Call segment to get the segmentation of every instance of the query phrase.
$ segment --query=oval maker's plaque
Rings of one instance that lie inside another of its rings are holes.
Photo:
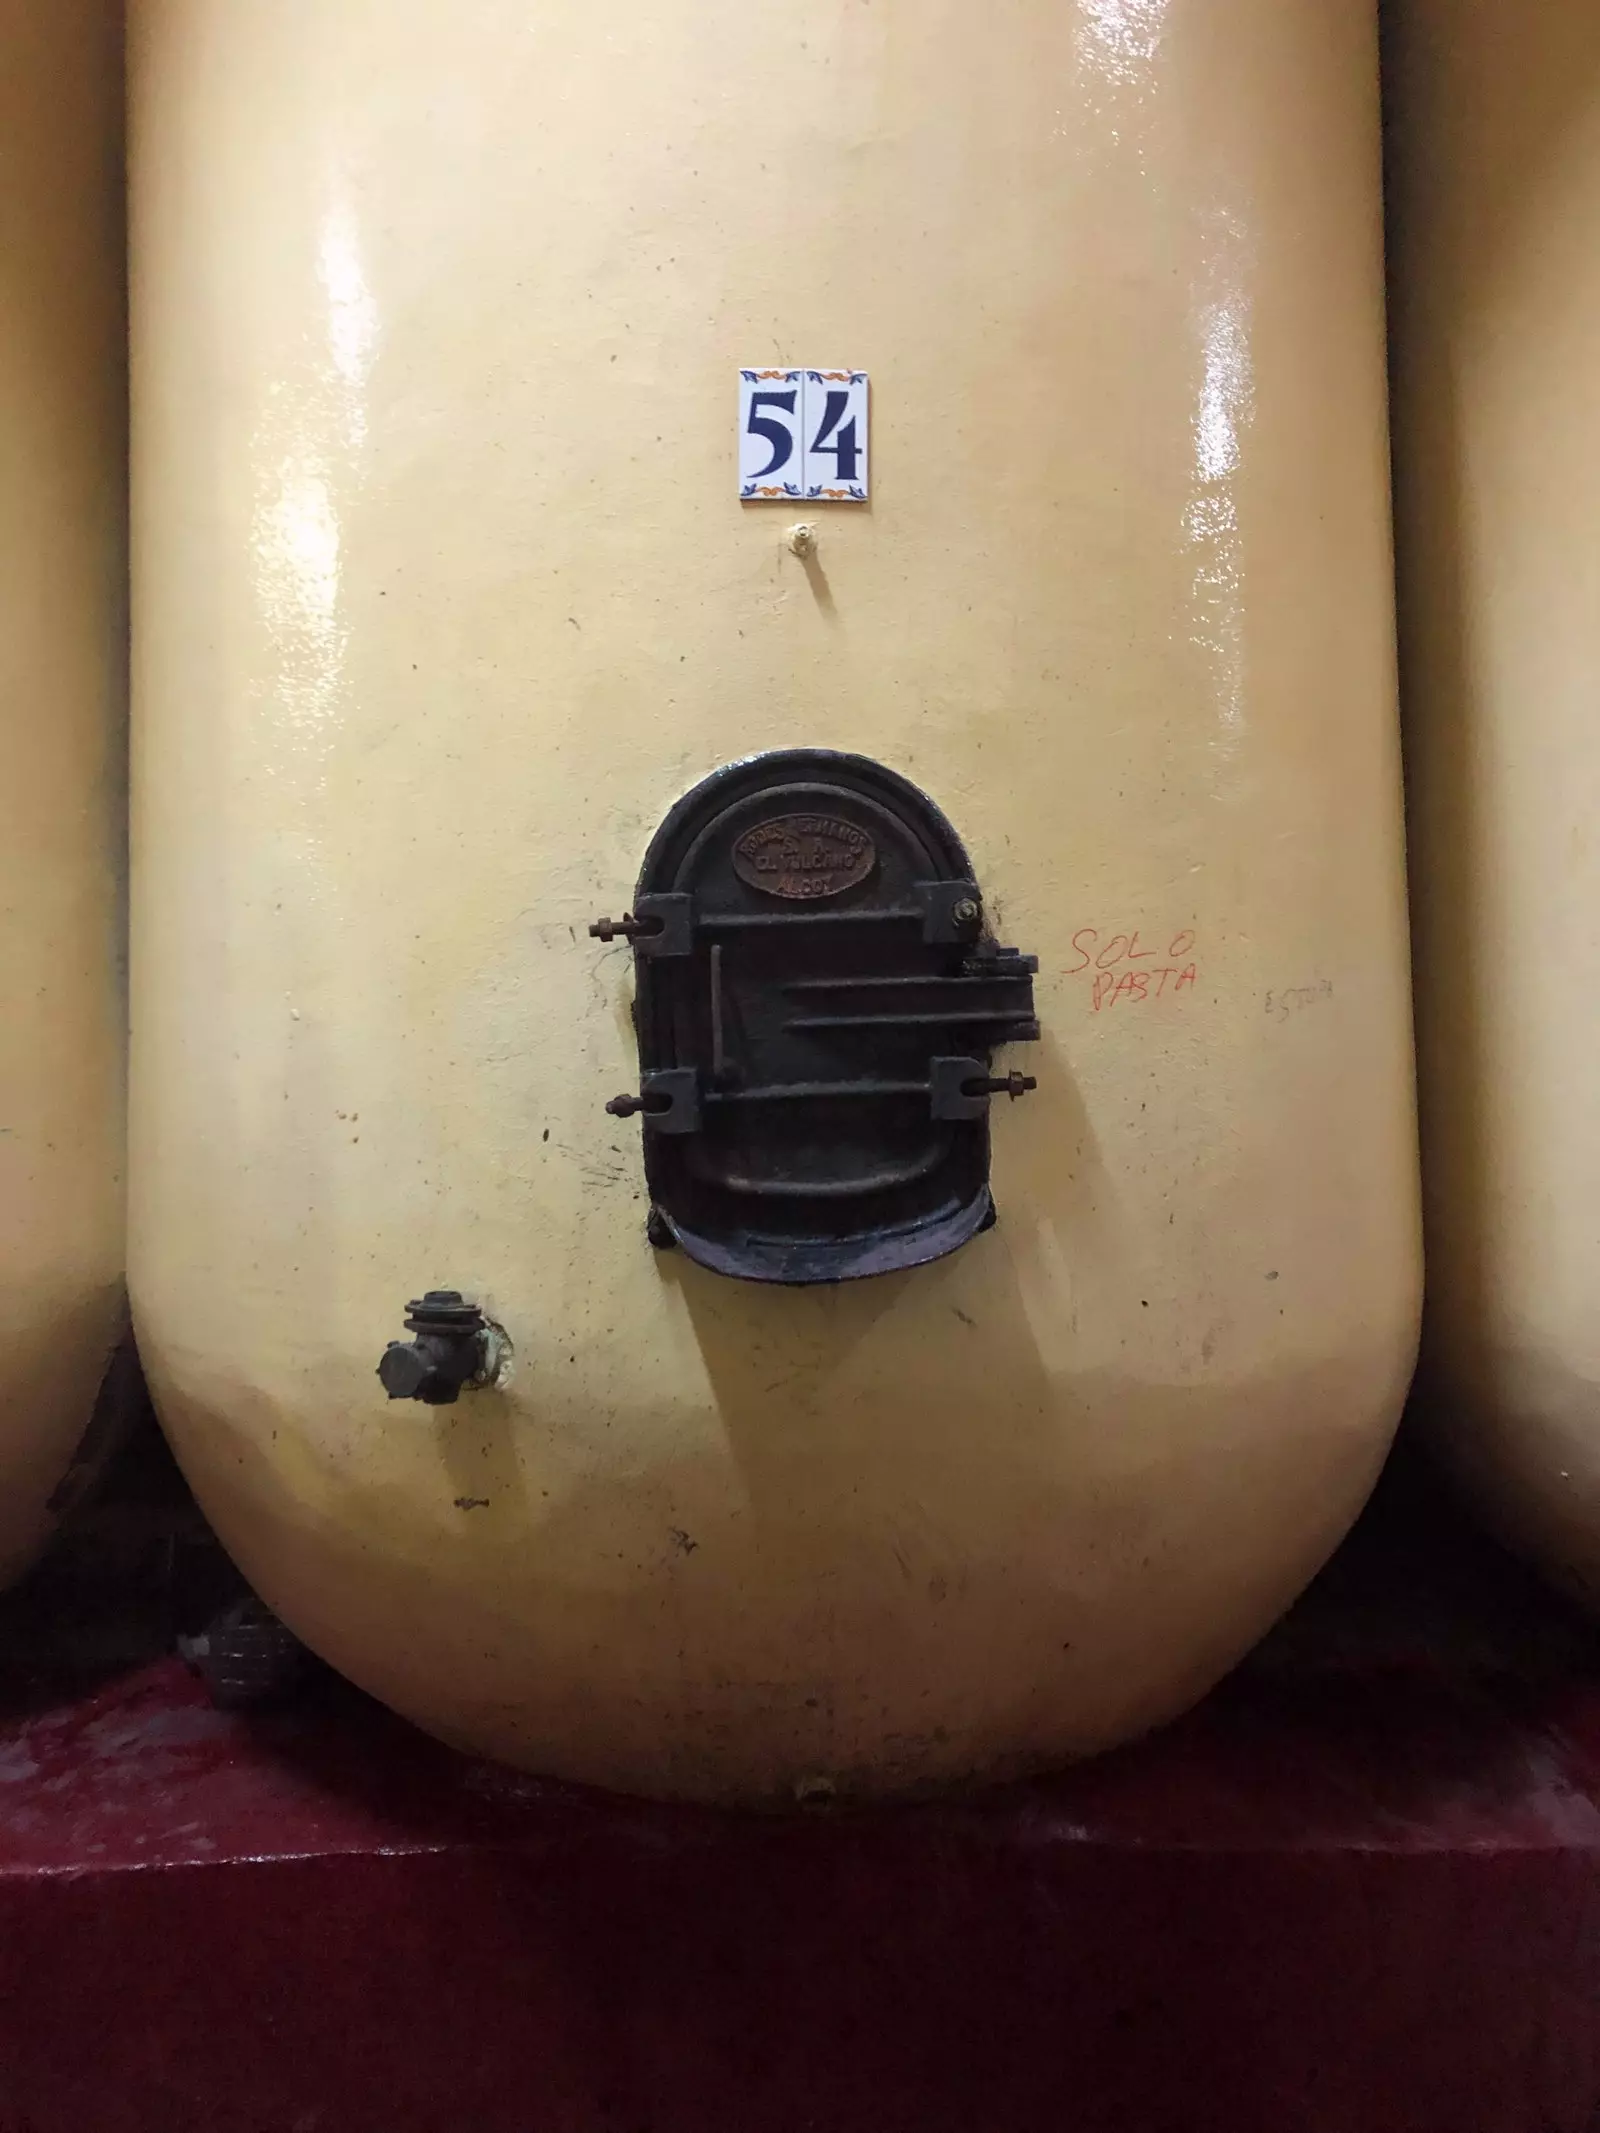
[[[867,832],[853,824],[831,817],[804,814],[778,817],[757,824],[740,836],[733,848],[733,864],[741,880],[764,893],[790,900],[813,900],[835,896],[867,879],[876,862],[876,847]]]

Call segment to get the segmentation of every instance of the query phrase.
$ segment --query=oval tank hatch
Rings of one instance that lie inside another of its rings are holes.
[[[642,1115],[652,1239],[728,1276],[795,1284],[837,1281],[917,1266],[954,1250],[994,1220],[989,1184],[988,1102],[1032,1090],[1032,1077],[992,1072],[995,1047],[1037,1039],[1032,982],[1037,960],[994,942],[985,923],[982,894],[956,832],[930,799],[907,780],[868,758],[820,749],[763,754],[715,772],[673,805],[647,850],[632,914],[591,927],[598,939],[629,938],[635,954],[640,1087],[607,1106],[616,1116]]]

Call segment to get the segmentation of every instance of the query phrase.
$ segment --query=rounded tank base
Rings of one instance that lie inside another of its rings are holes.
[[[1592,1612],[1600,1613],[1600,1386],[1569,1363],[1545,1353],[1478,1350],[1464,1369],[1462,1347],[1453,1344],[1448,1368],[1424,1360],[1414,1408],[1441,1463],[1487,1527]]]
[[[408,1437],[385,1490],[369,1491],[316,1451],[316,1415],[295,1416],[237,1388],[203,1407],[157,1376],[153,1387],[169,1438],[214,1527],[254,1589],[321,1659],[441,1739],[536,1773],[659,1797],[771,1806],[817,1797],[876,1798],[1019,1775],[1082,1758],[1150,1730],[1196,1701],[1289,1604],[1342,1536],[1372,1486],[1388,1440],[1373,1418],[1397,1409],[1411,1363],[1405,1339],[1361,1374],[1347,1365],[1271,1388],[1169,1389],[1155,1411],[1148,1387],[1136,1409],[1145,1442],[1159,1421],[1166,1488],[1150,1503],[1137,1460],[1119,1472],[1114,1432],[1099,1457],[1049,1481],[1027,1460],[997,1479],[1003,1435],[972,1440],[987,1470],[982,1528],[973,1527],[980,1477],[922,1455],[915,1488],[925,1501],[965,1499],[969,1523],[957,1548],[906,1516],[906,1484],[858,1466],[769,1499],[757,1459],[662,1463],[590,1491],[565,1491],[526,1461],[485,1467],[481,1439],[494,1420],[469,1397]],[[906,1408],[904,1457],[913,1472],[916,1408]],[[1274,1505],[1276,1542],[1261,1537],[1265,1503]],[[1225,1460],[1213,1448],[1230,1424],[1238,1439]],[[273,1479],[286,1456],[296,1479],[292,1492]]]

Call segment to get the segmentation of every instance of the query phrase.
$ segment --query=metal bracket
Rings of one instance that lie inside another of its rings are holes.
[[[980,893],[974,881],[942,880],[915,883],[914,891],[923,915],[922,937],[925,943],[943,945],[976,942],[979,938],[983,914]]]
[[[621,919],[602,918],[590,924],[590,936],[608,942],[618,937],[628,940],[640,957],[682,957],[692,954],[694,946],[694,923],[693,900],[689,894],[664,893],[639,896],[636,913],[625,913]]]
[[[931,1113],[935,1118],[952,1120],[981,1118],[988,1113],[990,1096],[1004,1094],[1013,1100],[1037,1088],[1037,1078],[1016,1072],[994,1077],[984,1062],[973,1057],[935,1057],[929,1061],[929,1089]]]
[[[655,1132],[678,1135],[698,1133],[702,1126],[699,1073],[691,1067],[648,1071],[642,1077],[640,1095],[625,1094],[611,1100],[605,1107],[610,1115],[623,1118],[643,1114],[646,1127]]]

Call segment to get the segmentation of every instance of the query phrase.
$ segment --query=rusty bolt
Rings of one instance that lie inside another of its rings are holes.
[[[993,1095],[1006,1095],[1012,1100],[1037,1088],[1037,1078],[1013,1071],[1003,1076],[975,1077],[961,1084],[963,1093],[968,1096]]]

